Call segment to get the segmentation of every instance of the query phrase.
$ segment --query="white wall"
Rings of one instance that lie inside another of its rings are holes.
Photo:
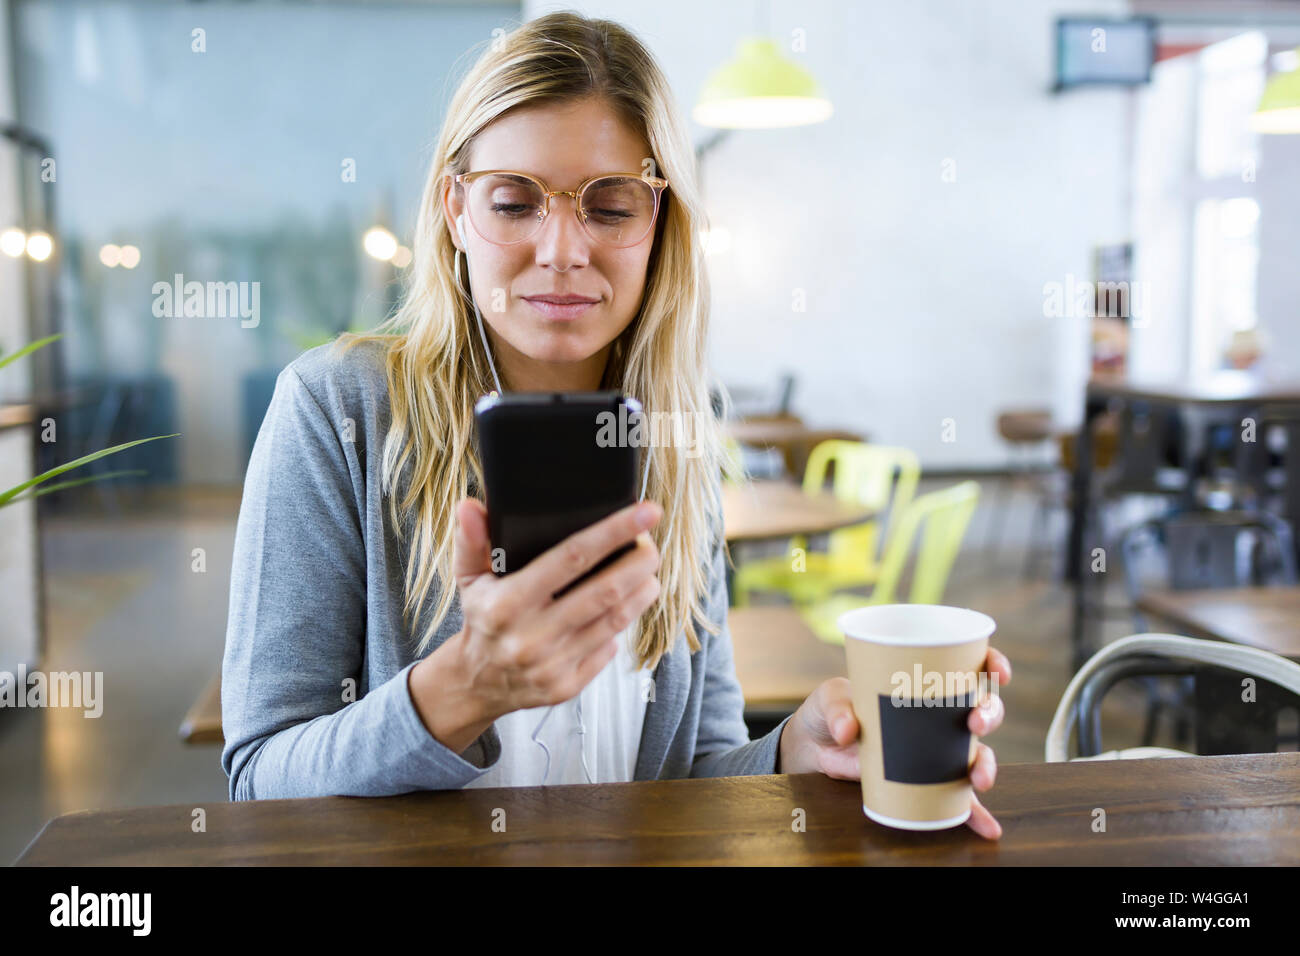
[[[1044,317],[1044,283],[1090,278],[1092,245],[1127,238],[1129,92],[1105,89],[1052,95],[1053,19],[1078,5],[1037,0],[952,0],[887,4],[774,0],[770,33],[786,46],[794,28],[805,30],[807,52],[795,55],[818,77],[836,107],[831,122],[801,129],[736,133],[709,156],[704,176],[712,221],[732,231],[732,250],[710,259],[714,293],[712,362],[728,385],[768,385],[787,367],[801,374],[795,407],[813,423],[863,429],[877,441],[910,445],[928,468],[999,465],[1007,459],[993,426],[997,410],[1014,404],[1051,405],[1066,419],[1078,420],[1087,370],[1087,322]],[[592,0],[581,4],[524,2],[527,19],[565,6],[621,22],[642,36],[665,69],[687,112],[711,70],[731,55],[738,37],[754,32],[759,5],[735,0],[705,4],[669,0],[652,6],[630,0]],[[1093,0],[1090,14],[1123,15],[1121,0]],[[808,312],[792,312],[794,289],[806,289]],[[956,419],[957,441],[940,440],[944,418]],[[956,182],[940,178],[947,158],[955,162]],[[697,142],[710,132],[691,124]]]

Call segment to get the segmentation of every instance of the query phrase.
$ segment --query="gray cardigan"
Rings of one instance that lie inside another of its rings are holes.
[[[380,486],[382,446],[390,419],[382,346],[363,342],[338,359],[323,345],[301,354],[280,373],[248,466],[236,534],[222,683],[222,718],[225,741],[221,757],[232,800],[341,795],[372,796],[461,787],[495,763],[501,751],[497,729],[492,726],[459,755],[429,735],[414,706],[406,683],[417,643],[438,595],[431,591],[415,629],[402,623],[405,547],[392,532]],[[716,638],[697,626],[703,647],[689,655],[683,633],[653,672],[653,700],[647,703],[635,772],[635,780],[773,773],[784,722],[761,740],[749,742],[728,630],[723,544],[714,544],[707,614],[723,628]],[[457,595],[428,652],[461,629],[463,617]]]

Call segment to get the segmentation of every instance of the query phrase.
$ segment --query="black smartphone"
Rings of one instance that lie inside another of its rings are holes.
[[[570,535],[631,504],[639,498],[640,448],[628,440],[644,412],[638,401],[614,391],[593,392],[526,392],[484,396],[475,407],[476,436],[484,478],[493,571],[501,575],[517,570]],[[635,547],[629,541],[555,594],[557,598]]]

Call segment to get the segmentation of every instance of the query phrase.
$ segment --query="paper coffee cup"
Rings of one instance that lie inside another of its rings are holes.
[[[969,817],[972,787],[968,776],[978,743],[967,727],[969,712],[985,693],[997,691],[982,671],[995,621],[985,614],[968,609],[935,605],[899,605],[866,606],[842,614],[837,622],[844,635],[853,706],[860,725],[859,753],[864,813],[879,824],[910,830],[938,830],[963,824]]]

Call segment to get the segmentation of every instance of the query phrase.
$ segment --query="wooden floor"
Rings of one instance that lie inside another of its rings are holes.
[[[46,521],[42,530],[49,622],[46,670],[103,670],[105,714],[96,720],[60,710],[13,710],[0,716],[0,865],[13,860],[48,819],[68,811],[172,803],[208,804],[227,800],[227,780],[219,764],[220,747],[187,747],[179,740],[178,727],[219,666],[223,646],[238,490],[205,489],[181,495],[119,500],[119,513],[63,513]],[[989,739],[1001,763],[1042,761],[1045,733],[1069,675],[1068,625],[1069,593],[1051,578],[1057,551],[1046,552],[1033,580],[1022,575],[1032,503],[1028,496],[1014,497],[1005,517],[996,516],[991,504],[992,481],[982,479],[985,490],[944,601],[985,611],[999,622],[994,644],[1011,659],[1015,676],[1003,693],[1008,712],[1004,727]],[[1141,700],[1120,690],[1109,697],[1103,723],[1107,748],[1137,744],[1142,718]],[[1002,529],[1000,548],[990,550],[984,539],[991,523]],[[207,570],[194,573],[195,548],[203,548]],[[1110,639],[1132,631],[1122,619],[1109,628]],[[1058,542],[1065,529],[1063,514],[1049,531]],[[922,490],[953,483],[925,481]]]

